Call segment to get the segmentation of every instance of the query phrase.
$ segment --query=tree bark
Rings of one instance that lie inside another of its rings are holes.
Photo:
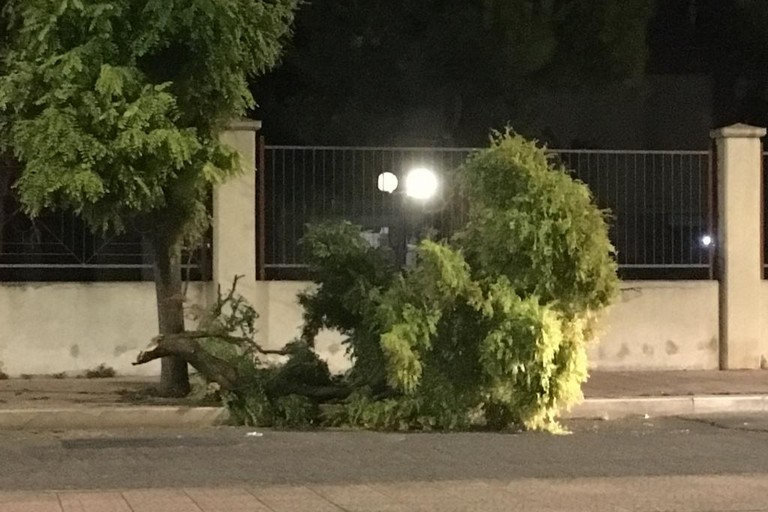
[[[156,232],[153,239],[155,282],[159,328],[159,335],[172,335],[184,333],[184,320],[181,263],[181,248],[175,237],[161,232]],[[187,361],[177,355],[162,358],[161,365],[161,372],[160,393],[166,396],[180,397],[188,395],[190,388]]]
[[[234,365],[209,353],[201,347],[197,340],[201,338],[216,338],[220,340],[235,343],[249,340],[240,337],[201,331],[192,331],[179,334],[161,335],[156,337],[153,341],[155,345],[152,349],[140,353],[133,365],[140,365],[161,358],[176,356],[187,362],[201,373],[207,381],[218,383],[223,390],[242,392],[237,369]],[[345,399],[351,394],[352,388],[345,386],[311,386],[300,383],[282,383],[280,389],[281,395],[295,394],[300,395],[323,402],[335,399]],[[254,343],[254,348],[262,354],[288,355],[286,349],[278,350],[264,349]]]
[[[3,253],[3,237],[5,225],[9,218],[6,217],[6,205],[10,202],[11,190],[11,186],[15,180],[15,170],[10,161],[0,155],[0,253]]]
[[[223,389],[232,390],[237,388],[238,375],[235,367],[229,363],[208,353],[202,349],[196,339],[194,333],[183,333],[179,335],[161,335],[154,339],[156,345],[153,349],[141,352],[133,364],[138,365],[160,358],[164,360],[177,358],[193,366],[210,382],[217,382]]]

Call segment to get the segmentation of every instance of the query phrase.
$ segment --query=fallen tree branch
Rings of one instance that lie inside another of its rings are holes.
[[[288,351],[284,349],[265,349],[251,339],[246,337],[234,336],[229,334],[204,331],[189,331],[183,333],[159,335],[152,339],[154,348],[139,353],[133,365],[141,365],[165,357],[176,356],[181,358],[196,369],[209,381],[218,383],[222,388],[230,390],[235,389],[237,385],[237,370],[232,364],[207,352],[197,341],[199,339],[212,338],[231,343],[246,343],[262,355],[288,355]]]
[[[140,352],[133,365],[140,365],[163,357],[176,356],[181,358],[201,373],[208,381],[217,383],[224,389],[231,390],[236,388],[238,377],[236,368],[228,362],[205,351],[196,340],[178,335],[166,335],[154,337],[156,346],[150,350]]]
[[[284,356],[289,355],[289,349],[265,349],[251,338],[254,332],[253,321],[258,316],[241,295],[237,295],[235,291],[237,283],[242,276],[235,276],[232,287],[226,295],[222,295],[221,286],[217,287],[217,302],[206,312],[201,324],[204,327],[200,330],[158,335],[152,339],[154,347],[139,353],[133,365],[141,365],[161,358],[174,356],[182,359],[195,368],[208,381],[217,383],[225,390],[235,390],[238,385],[238,368],[237,364],[211,354],[198,340],[203,339],[210,339],[232,344],[262,355],[275,355]],[[225,307],[230,309],[224,313]],[[210,329],[205,329],[210,324]]]
[[[230,343],[246,343],[251,347],[261,354],[266,355],[290,355],[286,349],[265,349],[249,337],[237,336],[222,332],[196,331],[186,331],[182,333],[162,335],[153,338],[153,342],[157,344],[163,343],[164,340],[177,339],[193,339],[213,338]]]

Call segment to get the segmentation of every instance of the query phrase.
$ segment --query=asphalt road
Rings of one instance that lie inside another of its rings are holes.
[[[129,430],[58,432],[0,432],[0,490],[132,489],[283,484],[305,485],[395,484],[399,482],[419,482],[545,479],[656,477],[677,476],[756,476],[768,481],[768,415],[691,418],[643,419],[603,422],[571,421],[572,435],[467,433],[461,434],[395,434],[360,432],[283,432],[226,427],[197,430]]]

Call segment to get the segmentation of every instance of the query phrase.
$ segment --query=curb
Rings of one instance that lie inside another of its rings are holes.
[[[616,419],[644,415],[657,417],[702,414],[751,413],[768,411],[768,395],[757,394],[753,395],[702,395],[628,398],[599,398],[587,399],[562,417],[573,419]]]
[[[225,409],[217,407],[126,406],[118,407],[97,407],[64,408],[50,409],[0,409],[0,430],[18,430],[87,429],[131,427],[207,427],[221,424],[227,420],[228,415]]]
[[[226,409],[218,407],[125,406],[43,409],[0,409],[0,430],[34,430],[91,429],[133,427],[209,427],[223,424],[229,419]],[[567,419],[600,419],[607,420],[646,415],[655,417],[688,415],[768,412],[768,395],[693,395],[683,396],[624,398],[597,398],[587,399],[562,416]]]

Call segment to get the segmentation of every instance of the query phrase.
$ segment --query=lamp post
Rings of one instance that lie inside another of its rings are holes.
[[[391,194],[397,193],[402,196],[407,196],[415,206],[423,208],[426,203],[435,196],[439,188],[439,179],[435,172],[425,167],[415,167],[406,173],[403,191],[397,191],[399,183],[397,176],[390,172],[381,173],[377,180],[378,189],[383,192]],[[402,245],[405,264],[409,266],[412,262],[410,258],[410,240],[417,237],[418,223],[415,219],[409,219],[408,204],[403,201],[402,206],[403,211],[403,240]]]

